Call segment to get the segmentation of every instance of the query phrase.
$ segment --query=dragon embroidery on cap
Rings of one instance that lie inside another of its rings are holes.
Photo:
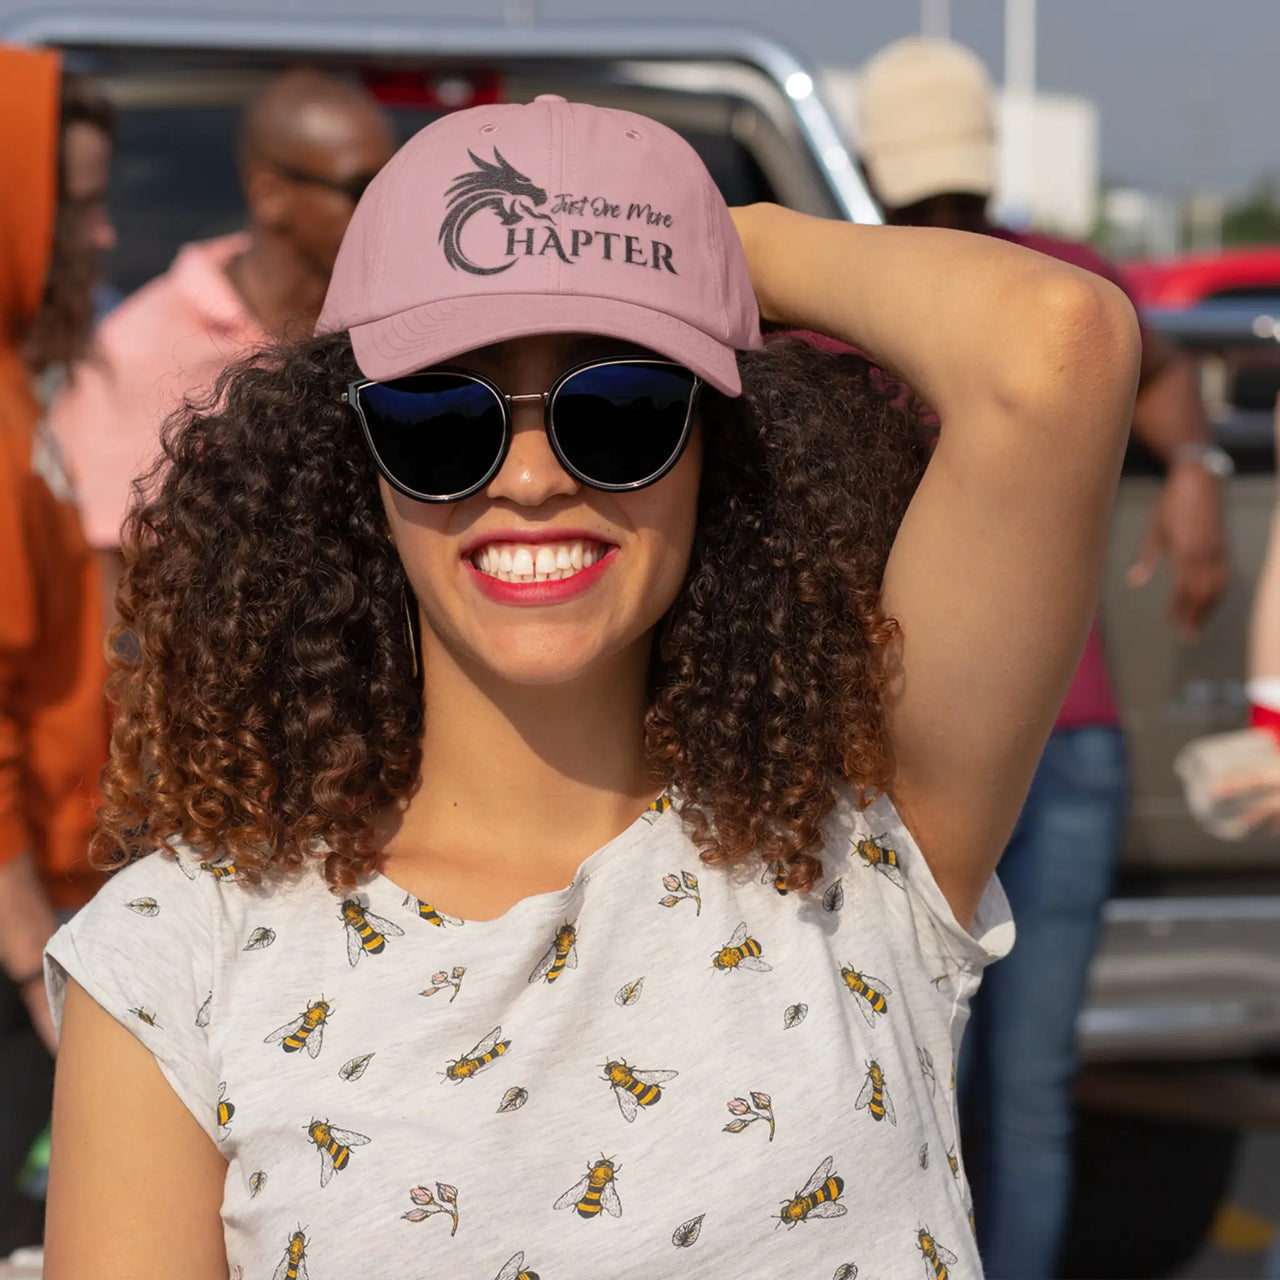
[[[548,193],[515,168],[495,147],[493,163],[467,151],[476,169],[456,176],[447,192],[448,206],[438,237],[447,261],[454,268],[478,275],[498,274],[514,266],[515,258],[496,266],[482,266],[468,258],[461,245],[461,234],[468,220],[482,209],[492,209],[504,227],[516,226],[527,217],[554,224],[552,216],[536,211],[548,201]]]

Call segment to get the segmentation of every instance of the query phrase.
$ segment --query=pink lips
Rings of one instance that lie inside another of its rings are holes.
[[[520,606],[547,606],[565,602],[586,592],[600,580],[615,560],[618,548],[613,545],[599,560],[569,577],[538,582],[510,582],[483,572],[472,563],[471,556],[482,547],[506,542],[530,545],[579,541],[609,545],[598,533],[579,529],[546,528],[534,530],[528,529],[491,531],[470,541],[463,549],[463,567],[478,590],[496,603]]]

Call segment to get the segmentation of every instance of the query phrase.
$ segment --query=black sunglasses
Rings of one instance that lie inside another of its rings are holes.
[[[633,491],[657,482],[677,463],[688,441],[701,378],[677,363],[645,358],[614,358],[590,361],[565,371],[547,392],[512,396],[481,375],[447,370],[428,371],[385,382],[353,381],[342,398],[356,410],[375,464],[389,485],[418,502],[458,502],[482,490],[501,469],[512,439],[512,405],[541,400],[549,443],[562,468],[582,484],[603,491]]]
[[[353,205],[357,204],[368,187],[377,175],[377,171],[358,173],[346,179],[339,180],[313,173],[272,159],[269,164],[288,180],[297,183],[316,186],[346,196]]]

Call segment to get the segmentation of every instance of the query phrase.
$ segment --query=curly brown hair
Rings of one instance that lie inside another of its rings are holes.
[[[376,867],[373,815],[410,792],[419,773],[422,708],[401,612],[405,575],[388,535],[375,470],[339,391],[359,375],[345,334],[258,352],[225,372],[207,403],[187,406],[166,427],[164,458],[140,490],[125,535],[128,564],[119,593],[120,627],[135,643],[117,645],[112,690],[119,707],[92,860],[109,868],[181,838],[203,857],[227,857],[250,883],[321,860],[330,886],[345,891]],[[927,440],[907,396],[857,355],[828,353],[794,337],[739,356],[745,394],[733,400],[708,391],[701,405],[704,457],[697,527],[687,579],[657,631],[645,747],[658,776],[668,779],[704,862],[781,868],[791,889],[806,890],[820,874],[821,829],[842,779],[864,800],[887,785],[892,767],[884,702],[896,625],[879,612],[880,580],[894,535],[927,459]]]

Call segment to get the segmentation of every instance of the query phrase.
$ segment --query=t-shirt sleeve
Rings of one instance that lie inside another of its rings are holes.
[[[54,935],[45,951],[46,979],[55,1026],[60,1027],[68,979],[72,979],[151,1051],[166,1079],[210,1137],[217,1141],[216,1105],[218,1082],[208,1034],[220,893],[213,878],[165,854],[153,853],[112,877],[86,906]]]
[[[882,796],[857,817],[858,840],[875,839],[866,854],[879,861],[875,869],[881,873],[882,899],[903,909],[925,968],[978,978],[986,966],[1006,956],[1014,944],[1015,930],[1010,906],[997,876],[993,873],[980,899],[973,922],[968,929],[960,924],[934,877],[926,859],[888,798]],[[896,889],[894,896],[887,896],[887,886]]]

